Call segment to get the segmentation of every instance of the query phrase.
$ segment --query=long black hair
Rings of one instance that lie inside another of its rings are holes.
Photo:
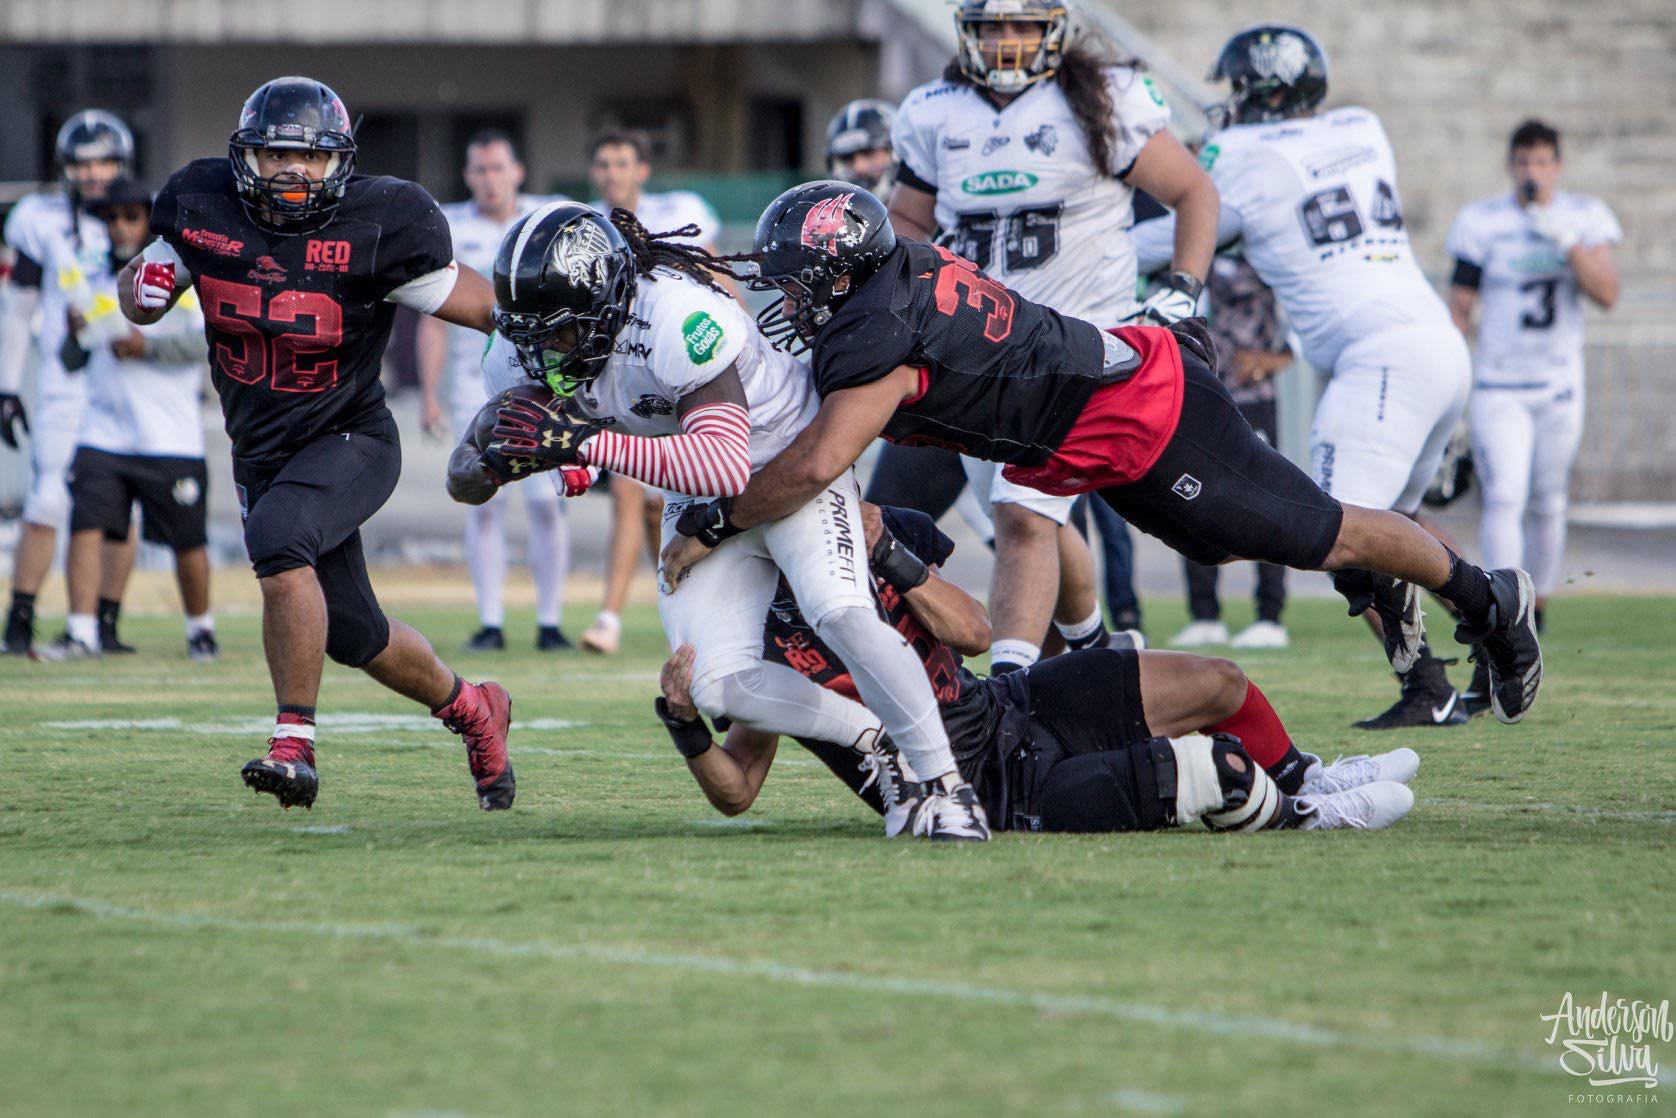
[[[717,293],[728,294],[715,278],[718,273],[739,281],[746,278],[734,271],[728,262],[752,259],[749,255],[721,257],[689,241],[702,233],[699,225],[691,224],[673,230],[655,233],[649,231],[632,211],[616,206],[608,217],[629,244],[638,276],[655,281],[655,269],[662,267],[680,272]]]
[[[1140,66],[1139,60],[1119,57],[1116,51],[1103,37],[1084,31],[1064,52],[1059,66],[1050,79],[1058,82],[1069,106],[1083,133],[1093,164],[1102,176],[1114,176],[1121,169],[1112,167],[1114,136],[1119,126],[1115,104],[1104,72],[1113,65]],[[942,76],[945,81],[972,86],[987,96],[989,91],[975,83],[964,73],[958,57],[950,61]]]

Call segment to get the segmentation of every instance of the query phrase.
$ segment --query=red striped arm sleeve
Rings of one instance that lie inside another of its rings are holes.
[[[657,487],[697,497],[738,496],[750,481],[749,428],[748,410],[739,404],[721,402],[696,408],[681,418],[682,434],[652,437],[625,435],[610,431],[599,432],[582,444],[581,453],[588,464],[613,471]]]

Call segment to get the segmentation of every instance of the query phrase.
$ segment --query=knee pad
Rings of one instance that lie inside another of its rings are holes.
[[[1201,818],[1212,831],[1258,831],[1276,826],[1285,817],[1284,797],[1267,773],[1251,759],[1236,739],[1226,733],[1168,739],[1176,760],[1175,819],[1180,826]]]
[[[1377,587],[1376,577],[1373,572],[1363,569],[1346,568],[1330,573],[1334,589],[1347,600],[1349,617],[1359,616],[1374,604]]]
[[[328,598],[328,625],[326,645],[326,655],[336,663],[359,669],[375,658],[388,646],[390,629],[387,616],[378,609],[344,608],[334,605]]]
[[[244,523],[244,536],[248,554],[257,577],[261,578],[298,568],[315,566],[318,551],[312,542],[301,537],[297,526],[283,505],[265,506],[259,502]]]

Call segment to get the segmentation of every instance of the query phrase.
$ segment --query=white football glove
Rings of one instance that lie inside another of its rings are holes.
[[[1170,273],[1157,283],[1144,301],[1126,320],[1151,325],[1168,326],[1197,314],[1203,284],[1188,273],[1176,271]]]
[[[1544,205],[1530,205],[1526,211],[1532,227],[1537,233],[1553,242],[1564,256],[1581,242],[1581,230],[1571,214],[1560,211],[1554,204]]]
[[[137,308],[148,311],[161,309],[167,306],[176,288],[174,263],[142,262],[134,278],[134,303]]]

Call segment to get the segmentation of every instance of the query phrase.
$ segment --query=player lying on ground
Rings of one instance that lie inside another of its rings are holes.
[[[1419,761],[1410,749],[1328,765],[1296,749],[1261,691],[1231,662],[1185,653],[1099,649],[1073,651],[1003,676],[980,680],[961,665],[960,655],[981,653],[988,647],[989,621],[982,605],[936,572],[954,546],[923,513],[865,505],[863,510],[880,608],[922,659],[960,764],[999,830],[1094,831],[1150,830],[1203,819],[1216,830],[1380,828],[1398,821],[1414,803],[1406,785]],[[775,757],[776,736],[735,725],[717,749],[689,697],[692,651],[683,645],[665,666],[659,713],[707,797],[724,814],[739,814],[752,804]],[[841,694],[855,694],[848,669],[803,620],[789,593],[780,594],[767,618],[765,654]],[[904,774],[899,755],[877,749],[861,755],[848,748],[802,738],[802,742],[887,820],[887,834],[906,826],[895,799]],[[1302,772],[1300,795],[1280,792],[1269,773]]]
[[[1465,619],[1455,634],[1463,641],[1482,639],[1490,662],[1496,713],[1506,723],[1522,719],[1540,686],[1542,660],[1532,620],[1531,580],[1521,571],[1485,572],[1459,558],[1411,520],[1396,513],[1339,503],[1254,433],[1214,374],[1215,354],[1201,318],[1167,328],[1131,326],[1104,332],[1021,297],[941,247],[894,236],[880,201],[849,183],[817,182],[790,189],[768,206],[757,226],[754,255],[762,282],[785,296],[775,312],[811,351],[822,410],[788,450],[758,473],[741,496],[715,505],[663,554],[664,578],[675,586],[717,542],[793,508],[849,468],[875,437],[951,444],[974,456],[1004,462],[1012,480],[1052,493],[1096,492],[1126,520],[1203,564],[1247,557],[1305,569],[1363,569],[1431,589],[1454,603]],[[1413,661],[1425,636],[1413,587],[1399,599],[1380,598],[1388,656],[1400,670]]]
[[[819,407],[806,366],[771,346],[712,276],[703,249],[674,242],[682,233],[652,235],[625,209],[606,218],[577,203],[551,203],[520,220],[508,233],[494,264],[497,336],[484,356],[485,387],[493,396],[520,385],[523,393],[500,401],[490,437],[461,444],[450,461],[449,491],[457,500],[477,504],[504,484],[539,469],[604,468],[665,491],[665,538],[693,499],[741,493],[753,471],[789,445]],[[882,725],[925,778],[908,797],[930,838],[982,840],[988,832],[973,790],[959,776],[931,691],[911,652],[875,612],[866,570],[857,488],[849,471],[841,471],[803,500],[721,550],[713,569],[658,602],[671,647],[691,643],[697,650],[693,693],[701,709],[762,730],[848,743],[878,736]],[[783,573],[815,627],[854,664],[866,708],[840,700],[792,671],[762,662],[761,622]]]
[[[227,158],[199,159],[174,174],[155,200],[150,227],[159,237],[119,276],[118,291],[126,317],[141,326],[158,321],[193,284],[205,315],[213,382],[225,413],[248,550],[263,594],[263,643],[279,709],[267,754],[243,767],[245,783],[285,805],[312,805],[319,787],[314,765],[315,715],[323,657],[364,670],[381,684],[425,706],[464,740],[480,803],[486,811],[511,807],[516,787],[506,753],[511,700],[502,686],[462,682],[415,629],[383,614],[368,580],[359,529],[391,496],[401,467],[398,434],[380,383],[381,362],[398,304],[488,333],[493,296],[481,275],[455,265],[447,223],[428,193],[413,183],[377,176],[356,176],[349,116],[335,92],[307,78],[280,78],[261,86],[245,103]]]

